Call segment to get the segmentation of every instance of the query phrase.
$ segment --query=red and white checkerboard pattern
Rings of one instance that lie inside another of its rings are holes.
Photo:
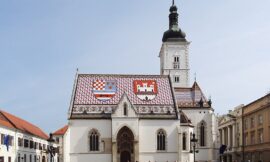
[[[124,76],[120,75],[94,75],[88,74],[90,75],[79,75],[75,95],[74,104],[77,105],[117,105],[121,99],[121,97],[125,94],[127,95],[131,103],[135,105],[172,105],[174,104],[173,100],[172,91],[168,77],[160,76],[154,76],[148,75],[150,76],[127,75]],[[143,101],[137,97],[133,90],[133,80],[156,80],[157,84],[158,94],[153,100],[149,101]],[[93,93],[92,83],[97,80],[104,80],[102,81],[111,80],[117,80],[117,90],[115,96],[109,100],[105,101],[101,101],[96,98]]]
[[[105,90],[105,81],[103,80],[96,79],[98,80],[94,81],[92,86],[93,88],[93,90]]]

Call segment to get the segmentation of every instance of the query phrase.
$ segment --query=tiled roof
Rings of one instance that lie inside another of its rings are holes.
[[[65,126],[54,132],[53,135],[64,135],[66,132],[68,128],[68,125],[65,125]]]
[[[124,93],[127,95],[130,101],[134,105],[174,105],[171,86],[169,80],[169,76],[155,75],[114,75],[84,74],[79,74],[78,76],[76,90],[75,92],[74,105],[114,105],[118,104],[120,100]],[[152,80],[156,81],[157,85],[157,89],[158,93],[154,99],[149,101],[141,100],[139,97],[138,98],[134,92],[133,82],[136,80]],[[105,101],[98,100],[93,93],[93,89],[92,85],[95,80],[105,80],[116,81],[117,84],[115,96],[109,100]]]
[[[0,125],[10,128],[15,128],[7,118],[1,113],[0,114]]]
[[[48,139],[48,135],[41,130],[41,129],[34,125],[20,118],[8,113],[4,111],[0,110],[0,124],[8,127],[17,129],[25,133],[39,137],[47,140]]]
[[[190,88],[175,88],[175,95],[176,101],[179,107],[198,107],[200,106],[199,103],[201,99],[203,102],[203,107],[210,107],[207,101],[207,99],[203,93],[197,82],[194,82],[193,86]]]
[[[180,111],[180,122],[183,123],[191,124],[191,121],[190,120],[183,111]]]

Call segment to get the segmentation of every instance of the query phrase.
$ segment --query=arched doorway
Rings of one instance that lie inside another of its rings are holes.
[[[42,156],[42,162],[46,162],[46,160],[45,156]]]
[[[128,127],[125,126],[119,130],[117,137],[117,147],[118,161],[121,162],[134,162],[134,136],[132,132]]]

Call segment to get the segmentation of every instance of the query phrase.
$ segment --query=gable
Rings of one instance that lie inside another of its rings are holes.
[[[129,99],[128,98],[126,94],[123,94],[123,95],[119,103],[116,108],[112,114],[112,117],[137,117],[137,115],[136,110],[135,110],[133,105],[131,104]],[[127,110],[124,110],[125,109]]]

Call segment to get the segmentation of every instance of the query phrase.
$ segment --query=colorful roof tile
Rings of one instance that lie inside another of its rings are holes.
[[[4,111],[0,110],[0,125],[2,125],[6,126],[10,128],[14,128],[19,130],[25,133],[27,133],[47,140],[48,139],[48,135],[45,133],[38,127],[20,118],[8,113]]]
[[[174,105],[172,91],[168,76],[156,75],[109,75],[87,74],[79,74],[78,76],[77,83],[74,100],[74,105],[117,105],[124,93],[126,94],[133,105]],[[155,97],[151,100],[142,100],[135,94],[134,89],[134,81],[148,81],[150,80],[156,82],[157,86],[157,93]],[[97,80],[108,81],[115,81],[117,85],[116,86],[116,91],[112,98],[107,100],[102,100],[98,99],[94,92],[97,88],[92,86]]]
[[[193,86],[190,88],[175,88],[175,96],[178,107],[200,107],[200,106],[199,102],[202,101],[203,105],[203,107],[212,107],[208,104],[207,99],[203,93],[197,82],[194,82]]]

